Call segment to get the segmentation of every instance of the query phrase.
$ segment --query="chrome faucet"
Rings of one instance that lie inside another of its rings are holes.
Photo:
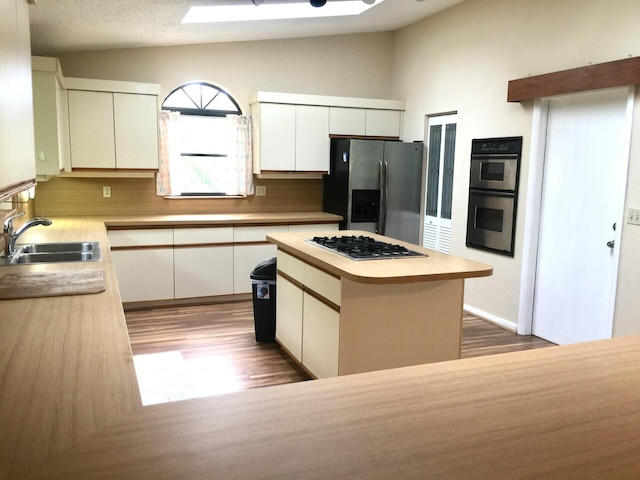
[[[27,221],[16,231],[13,225],[13,220],[18,217],[23,216],[26,212],[22,212],[5,219],[3,226],[3,231],[5,238],[5,242],[4,257],[12,257],[16,252],[16,243],[18,238],[28,229],[34,226],[41,225],[48,226],[52,224],[51,220],[41,217],[37,217]]]

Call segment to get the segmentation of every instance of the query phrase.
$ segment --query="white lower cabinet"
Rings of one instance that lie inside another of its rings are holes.
[[[303,302],[303,293],[302,289],[278,274],[277,279],[276,310],[276,339],[288,352],[297,362],[302,362]]]
[[[116,271],[122,302],[129,302],[174,299],[174,276],[173,247],[168,248],[149,248],[138,250],[122,250],[112,251],[112,258]]]
[[[109,230],[108,235],[112,250],[111,254],[116,271],[122,302],[129,302],[174,299],[173,229],[164,229]]]
[[[175,298],[178,299],[233,294],[233,227],[203,227],[201,228],[174,228],[174,260]]]
[[[317,378],[324,378],[338,376],[340,314],[313,296],[305,292],[303,300],[302,362],[306,369]]]
[[[108,234],[123,302],[147,301],[192,298],[237,294],[248,294],[252,292],[250,273],[260,263],[276,256],[277,246],[266,243],[266,235],[270,233],[305,230],[312,232],[337,230],[338,224],[310,224],[304,225],[223,226],[216,227],[131,229],[123,230],[109,230]],[[304,273],[300,270],[300,279]]]
[[[233,294],[233,246],[209,246],[208,247],[174,248],[175,299],[191,298]]]

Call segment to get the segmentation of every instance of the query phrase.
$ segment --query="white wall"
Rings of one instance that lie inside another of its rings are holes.
[[[393,46],[391,32],[314,38],[196,45],[173,47],[144,48],[64,54],[59,56],[64,76],[158,83],[162,85],[162,98],[179,85],[194,80],[208,81],[224,88],[238,101],[244,112],[248,114],[249,96],[258,90],[267,91],[374,98],[389,98],[392,74],[391,70]]]
[[[454,186],[453,253],[493,265],[495,274],[489,278],[468,281],[465,296],[466,304],[513,324],[518,322],[524,220],[533,102],[506,103],[508,80],[626,58],[631,55],[640,55],[640,12],[637,0],[468,0],[460,5],[397,32],[395,37],[392,97],[407,99],[404,138],[419,138],[423,136],[425,115],[458,110],[458,129]],[[521,135],[524,139],[516,235],[515,258],[510,258],[465,247],[470,147],[472,138]],[[640,233],[625,227],[622,245],[622,258],[615,334],[640,332],[640,320],[633,319],[633,311],[640,309],[640,302],[631,293],[640,282],[637,272],[640,265],[640,244],[635,239]],[[631,161],[631,176],[637,180],[640,175],[639,140],[640,130],[636,121],[635,136],[636,152]],[[629,186],[628,201],[640,206],[640,193],[634,190],[637,181]]]

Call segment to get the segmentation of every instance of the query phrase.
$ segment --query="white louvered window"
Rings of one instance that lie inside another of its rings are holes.
[[[451,223],[453,196],[453,179],[455,151],[456,127],[457,123],[456,114],[428,117],[426,136],[427,156],[426,193],[423,246],[446,253],[450,253],[451,247]]]

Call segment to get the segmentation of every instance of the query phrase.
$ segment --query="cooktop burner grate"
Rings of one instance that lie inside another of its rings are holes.
[[[425,254],[408,249],[405,246],[379,241],[367,236],[335,236],[333,237],[314,237],[307,241],[335,252],[354,260],[364,260],[387,259],[426,256]]]

